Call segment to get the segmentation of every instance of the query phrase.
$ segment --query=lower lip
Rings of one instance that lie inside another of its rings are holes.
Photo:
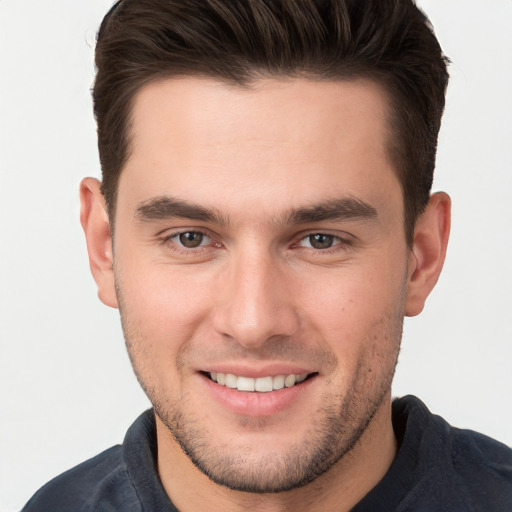
[[[238,415],[253,417],[263,417],[275,415],[293,406],[304,394],[310,387],[316,376],[311,377],[301,383],[288,388],[277,390],[270,392],[253,392],[239,391],[217,383],[202,374],[201,376],[208,390],[219,403],[232,412]]]

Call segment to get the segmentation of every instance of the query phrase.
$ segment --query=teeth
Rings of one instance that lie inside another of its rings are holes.
[[[210,378],[219,384],[227,387],[241,391],[258,392],[269,392],[282,389],[286,387],[291,387],[304,381],[307,377],[309,373],[297,374],[283,375],[254,378],[239,376],[232,374],[225,374],[218,372],[210,372]]]
[[[238,380],[236,376],[232,374],[226,374],[225,377],[225,383],[226,387],[233,388],[237,388],[237,382]]]
[[[273,390],[273,378],[269,376],[270,377],[265,377],[253,379],[249,379],[255,381],[254,389],[259,392],[269,392]]]
[[[278,390],[284,388],[285,384],[285,377],[284,375],[281,375],[273,377],[273,388],[274,390]]]
[[[254,391],[256,386],[255,381],[255,379],[243,377],[238,377],[237,382],[236,388],[241,391]],[[258,391],[260,391],[259,388]]]
[[[285,387],[292,387],[296,382],[296,376],[293,374],[289,375],[285,378]]]

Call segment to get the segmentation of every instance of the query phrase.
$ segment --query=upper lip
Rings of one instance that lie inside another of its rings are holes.
[[[288,375],[295,374],[295,375],[316,373],[316,370],[312,370],[300,365],[285,363],[271,363],[258,366],[254,365],[235,363],[210,364],[201,369],[201,372],[208,373],[213,372],[253,378],[267,377],[269,376]]]

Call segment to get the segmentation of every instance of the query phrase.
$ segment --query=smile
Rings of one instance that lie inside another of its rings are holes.
[[[216,372],[209,372],[208,375],[211,380],[223,386],[241,391],[256,392],[264,393],[285,388],[289,388],[301,383],[309,377],[308,373],[270,376],[254,378]]]

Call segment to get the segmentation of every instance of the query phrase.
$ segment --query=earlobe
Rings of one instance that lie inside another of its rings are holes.
[[[118,308],[115,286],[113,263],[112,241],[108,216],[103,195],[100,189],[100,182],[93,178],[84,178],[80,185],[80,201],[81,205],[80,220],[85,234],[89,258],[90,268],[98,288],[98,296],[103,303],[114,308]]]
[[[432,195],[425,211],[417,221],[409,261],[408,285],[405,312],[406,316],[414,316],[419,314],[423,309],[426,299],[436,284],[444,264],[450,229],[451,201],[446,193],[440,192]]]

